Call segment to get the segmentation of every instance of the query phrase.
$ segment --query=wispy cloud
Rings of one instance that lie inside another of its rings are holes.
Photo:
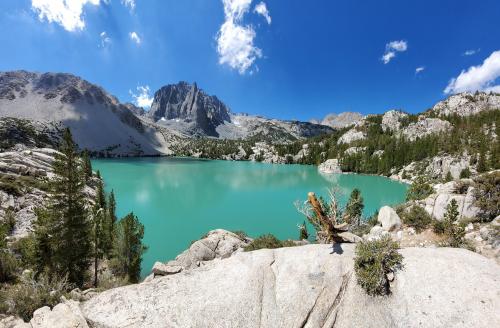
[[[134,100],[135,105],[144,108],[149,108],[153,102],[153,98],[150,94],[150,90],[149,86],[145,85],[147,86],[139,86],[135,89],[137,89],[137,94],[129,90],[129,94],[131,95]]]
[[[111,44],[111,39],[105,31],[104,31],[100,33],[100,36],[101,42],[99,46],[99,47],[104,48]]]
[[[425,70],[425,67],[423,66],[419,67],[418,66],[415,70],[415,74],[418,74]]]
[[[384,54],[381,58],[384,64],[388,64],[393,58],[395,58],[397,53],[399,52],[403,52],[407,50],[407,42],[403,40],[399,40],[401,41],[392,41],[386,44],[386,49]]]
[[[135,6],[136,6],[135,0],[121,0],[121,3],[131,11],[129,12],[133,12],[135,10]]]
[[[447,94],[451,94],[469,91],[474,91],[478,90],[500,92],[500,84],[495,85],[496,80],[500,77],[500,49],[491,54],[488,58],[485,59],[481,65],[473,66],[469,67],[467,70],[463,70],[458,77],[452,78],[444,91]]]
[[[479,52],[480,52],[480,48],[476,49],[471,49],[467,50],[462,54],[465,56],[471,56]]]
[[[243,25],[242,22],[243,17],[249,10],[252,0],[222,0],[225,17],[225,21],[221,26],[216,38],[217,42],[217,51],[219,55],[219,65],[227,64],[232,68],[238,70],[239,74],[244,74],[252,65],[256,59],[262,57],[262,51],[254,45],[254,40],[257,35],[251,25]]]
[[[130,39],[138,45],[140,45],[142,41],[142,40],[139,36],[135,31],[131,32],[129,34]]]
[[[266,20],[268,24],[271,24],[272,19],[265,3],[263,2],[261,2],[255,6],[254,11],[255,12],[263,16]]]
[[[62,26],[66,30],[71,32],[85,29],[85,22],[82,16],[83,12],[83,7],[87,4],[96,5],[96,6],[100,4],[100,0],[32,0],[31,5],[32,10],[38,14],[39,21],[44,21],[45,18],[50,23],[54,22]]]

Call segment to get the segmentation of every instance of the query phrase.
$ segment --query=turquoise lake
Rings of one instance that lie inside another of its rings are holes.
[[[99,170],[105,181],[107,192],[114,190],[117,202],[117,214],[121,217],[133,211],[145,226],[145,243],[150,247],[144,257],[142,276],[147,275],[155,261],[168,261],[190,246],[191,241],[198,239],[208,231],[213,229],[242,230],[252,237],[267,233],[272,233],[281,239],[298,238],[297,224],[304,222],[304,217],[296,211],[294,204],[296,200],[305,201],[308,191],[314,191],[318,195],[327,196],[327,188],[337,186],[343,193],[341,203],[345,203],[352,189],[357,188],[361,190],[365,205],[364,215],[368,216],[384,205],[394,205],[404,201],[407,185],[378,176],[347,174],[321,175],[315,166],[295,165],[278,165],[249,162],[216,161],[185,158],[157,158],[99,159],[92,161],[94,170]]]

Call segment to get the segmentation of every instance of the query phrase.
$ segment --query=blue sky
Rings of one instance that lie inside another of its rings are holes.
[[[379,113],[396,107],[413,113],[425,110],[451,93],[476,89],[500,91],[500,36],[500,0],[490,0],[347,1],[329,0],[32,0],[2,0],[0,4],[0,70],[26,69],[36,71],[70,72],[100,85],[123,101],[137,101],[144,106],[158,87],[183,80],[195,82],[210,94],[215,94],[235,111],[266,115],[271,117],[306,120],[344,111],[358,111],[362,113]]]

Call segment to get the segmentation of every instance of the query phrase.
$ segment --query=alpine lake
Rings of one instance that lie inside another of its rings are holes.
[[[92,160],[93,170],[99,170],[104,179],[106,192],[114,191],[117,203],[117,216],[121,218],[130,212],[134,213],[145,226],[144,243],[149,247],[142,264],[142,276],[149,274],[154,262],[171,260],[190,246],[191,242],[198,239],[210,230],[220,228],[232,231],[244,231],[251,237],[272,233],[280,239],[297,239],[299,235],[297,225],[304,222],[305,217],[296,210],[294,202],[306,200],[308,192],[313,191],[319,196],[328,197],[328,188],[335,187],[340,191],[340,204],[345,205],[353,188],[359,188],[364,200],[364,216],[368,217],[384,205],[395,205],[404,202],[407,185],[383,177],[357,174],[321,174],[316,166],[267,164],[254,162],[241,162],[168,157],[144,157],[138,158],[99,159]],[[308,229],[312,240],[314,236],[314,229],[309,224]]]

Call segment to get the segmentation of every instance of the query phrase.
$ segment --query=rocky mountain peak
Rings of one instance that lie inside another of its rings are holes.
[[[195,82],[192,84],[182,81],[180,83],[167,85],[156,91],[152,105],[147,115],[152,120],[161,124],[162,121],[171,120],[182,121],[189,125],[190,129],[201,134],[212,136],[218,136],[216,128],[225,121],[230,122],[230,111],[228,107],[215,96],[208,95],[203,90],[199,89]]]
[[[484,92],[480,92],[472,93],[466,92],[453,95],[435,105],[430,111],[440,116],[457,115],[464,117],[476,114],[484,111],[500,109],[500,94],[491,92],[488,93]]]
[[[394,131],[396,131],[400,129],[401,125],[401,120],[408,117],[408,114],[400,110],[390,110],[385,113],[384,114],[382,118],[382,129],[385,131],[389,130]]]

